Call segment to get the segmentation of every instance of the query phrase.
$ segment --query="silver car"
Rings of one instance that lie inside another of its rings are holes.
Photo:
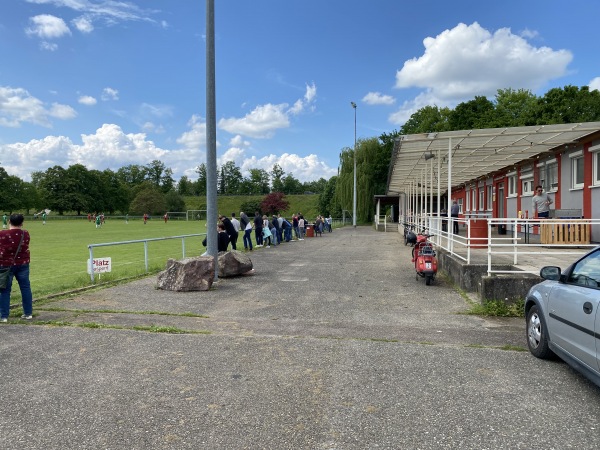
[[[527,339],[529,350],[536,357],[546,359],[557,355],[562,359],[597,385],[600,386],[600,310],[600,246],[581,258],[562,272],[559,267],[548,266],[541,269],[540,276],[545,280],[530,289],[525,300],[525,308]]]

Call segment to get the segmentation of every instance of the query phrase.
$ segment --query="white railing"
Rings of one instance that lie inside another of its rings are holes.
[[[182,257],[185,258],[185,239],[192,237],[206,236],[206,233],[202,233],[196,234],[175,236],[158,238],[154,238],[107,243],[93,244],[88,245],[90,260],[90,272],[91,282],[94,283],[94,272],[92,262],[94,259],[93,252],[94,248],[112,246],[123,245],[138,244],[143,243],[144,247],[144,260],[145,270],[147,273],[149,269],[148,258],[148,243],[151,242],[175,239],[181,239],[182,251]]]
[[[565,255],[572,256],[566,260],[569,264],[577,257],[598,245],[590,242],[590,233],[592,226],[600,225],[600,219],[551,219],[487,218],[474,218],[458,219],[424,215],[416,218],[401,217],[400,222],[418,232],[423,231],[433,235],[431,239],[434,244],[450,253],[456,258],[471,264],[474,257],[485,254],[488,268],[488,275],[506,273],[528,273],[539,274],[539,262]],[[494,264],[522,266],[513,270],[501,270],[492,268]],[[459,225],[460,234],[453,234],[454,221]],[[498,234],[497,230],[503,227],[507,234]],[[400,229],[400,233],[404,231],[403,225]],[[530,270],[528,266],[537,268]],[[577,239],[582,236],[586,239]]]
[[[376,215],[375,217],[375,221],[376,229],[378,229],[380,224],[383,224],[384,228],[384,231],[387,231],[387,222],[388,216],[386,215]]]

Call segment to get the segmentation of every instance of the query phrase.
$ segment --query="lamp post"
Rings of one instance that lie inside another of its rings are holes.
[[[357,178],[356,155],[356,110],[357,106],[355,102],[350,102],[352,107],[354,110],[354,139],[353,176],[353,227],[356,227],[357,203]]]

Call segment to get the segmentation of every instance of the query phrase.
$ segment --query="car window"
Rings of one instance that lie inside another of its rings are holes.
[[[567,282],[583,286],[596,288],[600,288],[600,251],[596,251],[580,261],[575,265],[568,278]]]

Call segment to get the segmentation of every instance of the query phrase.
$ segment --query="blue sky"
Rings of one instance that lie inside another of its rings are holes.
[[[216,58],[217,154],[219,165],[232,159],[245,173],[250,167],[271,170],[275,162],[302,182],[336,174],[341,150],[354,144],[354,111],[349,102],[357,102],[357,137],[368,138],[398,130],[414,111],[428,104],[452,107],[479,94],[492,98],[499,88],[526,88],[541,96],[550,88],[569,84],[600,89],[600,42],[594,25],[600,15],[600,3],[588,1],[523,0],[483,1],[321,0],[215,0]],[[205,123],[205,0],[1,0],[0,5],[0,163],[9,173],[30,181],[30,172],[58,165],[84,164],[90,169],[116,169],[129,164],[145,165],[158,158],[173,170],[176,181],[183,175],[196,179],[195,167],[206,160]]]

